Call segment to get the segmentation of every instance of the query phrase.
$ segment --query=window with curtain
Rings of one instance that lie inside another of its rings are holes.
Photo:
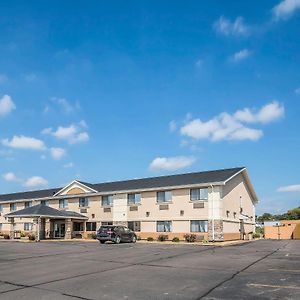
[[[68,206],[68,200],[66,199],[60,199],[59,202],[59,208],[67,208]]]
[[[172,201],[172,192],[170,191],[159,191],[161,192],[157,192],[157,203],[170,202]]]
[[[24,231],[31,231],[33,226],[32,227],[32,223],[24,223]]]
[[[25,206],[24,204],[25,208],[27,208],[32,206],[32,201],[25,202]]]
[[[86,231],[96,231],[96,222],[86,222]]]
[[[15,211],[17,208],[16,203],[10,203],[10,211]]]
[[[208,230],[208,221],[198,220],[194,220],[196,221],[191,221],[191,229],[190,227],[191,232],[207,232]]]
[[[128,194],[127,198],[128,202],[128,204],[139,204],[141,201],[141,194],[137,193],[132,193],[134,194]]]
[[[106,196],[102,196],[102,206],[112,206],[113,204],[113,195],[104,195]]]
[[[79,198],[79,207],[87,207],[89,204],[89,199],[85,197],[81,197],[83,198]]]
[[[208,188],[199,188],[195,189],[191,189],[190,192],[190,199],[191,201],[204,200],[208,200]]]
[[[49,206],[49,201],[47,200],[42,200],[41,203],[42,205]]]
[[[171,232],[172,230],[172,221],[157,221],[157,232]]]

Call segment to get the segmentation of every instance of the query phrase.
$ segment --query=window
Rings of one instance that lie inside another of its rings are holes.
[[[141,201],[141,194],[128,194],[127,199],[128,197],[128,204],[139,204]]]
[[[113,222],[101,222],[101,226],[106,226],[113,225]]]
[[[82,222],[74,222],[73,225],[73,231],[84,231],[84,223]]]
[[[32,223],[24,223],[24,231],[31,231],[33,226],[32,227]]]
[[[24,207],[27,208],[31,207],[32,205],[32,201],[27,201],[29,202],[25,202]]]
[[[172,222],[170,221],[157,221],[157,232],[171,232],[172,230]]]
[[[59,202],[59,208],[64,209],[64,208],[68,208],[68,200],[66,199],[60,199]]]
[[[17,228],[16,223],[13,223],[13,231],[16,231]]]
[[[129,221],[128,224],[128,228],[132,230],[133,231],[139,232],[141,229],[140,230],[141,226],[141,222],[139,221]]]
[[[3,206],[4,205],[0,204],[0,212],[4,211],[3,210]]]
[[[96,222],[86,222],[86,231],[96,231]]]
[[[113,195],[104,195],[106,196],[102,196],[102,206],[109,206],[113,205]]]
[[[88,207],[89,203],[89,199],[85,197],[81,198],[79,198],[79,207]]]
[[[10,203],[10,211],[15,211],[17,208],[16,203]]]
[[[45,206],[49,206],[49,201],[47,200],[41,200],[41,204]]]
[[[161,192],[157,192],[157,201],[158,203],[165,202],[170,202],[172,199],[172,192],[170,191],[159,191]]]
[[[2,226],[3,226],[1,222],[0,224],[0,231],[2,231]]]
[[[191,221],[191,229],[190,227],[191,232],[207,232],[208,226],[208,221],[205,221],[197,220],[195,221]]]
[[[190,192],[190,199],[191,201],[204,200],[208,200],[208,188],[199,188],[195,189],[191,189]]]

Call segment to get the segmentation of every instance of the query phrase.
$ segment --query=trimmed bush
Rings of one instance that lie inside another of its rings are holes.
[[[158,241],[162,241],[161,242],[168,240],[168,235],[162,234],[161,233],[158,237]]]
[[[137,240],[140,241],[141,239],[141,238],[138,234],[137,236]]]
[[[22,239],[22,237],[26,237],[26,234],[23,232],[22,231],[20,235]]]
[[[180,241],[178,237],[174,237],[172,240],[172,242],[179,242]]]
[[[5,234],[3,235],[4,239],[10,239],[10,238],[9,234]]]
[[[152,237],[147,237],[147,241],[150,242],[154,241],[154,238]]]
[[[191,243],[196,241],[196,235],[194,234],[185,234],[184,237],[186,241],[187,242],[191,242]]]
[[[253,238],[260,238],[262,236],[258,233],[254,233],[253,236]]]
[[[28,237],[30,241],[35,241],[36,237],[35,239],[35,235],[31,234],[29,234]]]

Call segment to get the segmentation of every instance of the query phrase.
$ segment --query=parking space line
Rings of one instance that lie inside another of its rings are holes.
[[[300,290],[300,287],[298,286],[291,286],[275,285],[263,284],[249,283],[251,284],[247,284],[247,286],[258,287],[258,288],[261,287],[269,287],[274,288],[289,289],[293,289]]]

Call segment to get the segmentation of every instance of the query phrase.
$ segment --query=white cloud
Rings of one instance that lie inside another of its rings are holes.
[[[14,137],[10,140],[8,139],[4,139],[2,140],[2,144],[8,147],[19,149],[23,149],[40,150],[44,150],[46,149],[45,145],[43,141],[32,137],[29,137],[21,135],[19,136],[12,136]]]
[[[154,171],[159,170],[164,170],[173,171],[191,166],[195,161],[195,158],[191,157],[183,156],[178,156],[174,157],[158,157],[154,159],[151,163],[149,168]]]
[[[258,111],[257,112],[253,111],[253,109],[246,108],[242,110],[237,111],[234,115],[235,118],[240,121],[248,123],[262,123],[264,124],[269,123],[275,121],[284,117],[285,111],[284,106],[276,101],[272,101],[274,102],[269,103],[264,106]]]
[[[66,168],[70,168],[74,167],[74,165],[71,161],[70,163],[64,164],[63,167]]]
[[[242,17],[238,17],[233,21],[230,20],[225,18],[226,17],[221,16],[214,24],[213,26],[214,28],[217,32],[226,36],[244,36],[249,34],[249,28],[246,24],[245,26],[244,20]]]
[[[261,109],[256,112],[251,109],[247,108],[238,111],[231,115],[231,114],[225,112],[218,115],[207,121],[203,121],[199,118],[190,120],[187,121],[185,125],[180,128],[181,135],[189,137],[196,140],[204,139],[208,139],[212,141],[231,140],[243,140],[258,141],[263,135],[263,131],[260,129],[247,127],[244,123],[257,123],[266,124],[278,120],[284,116],[284,106],[275,101],[265,105]]]
[[[233,54],[232,59],[234,62],[238,62],[245,59],[251,55],[251,53],[248,49],[245,49],[241,50]]]
[[[50,148],[50,153],[53,159],[58,160],[62,158],[66,153],[66,151],[65,150],[61,148],[57,148],[53,147],[54,148]]]
[[[291,185],[279,187],[277,190],[277,192],[300,192],[300,184],[295,184],[297,185]]]
[[[2,176],[4,180],[9,182],[18,181],[18,179],[16,175],[12,172],[9,172],[2,175]]]
[[[298,95],[300,95],[300,87],[299,87],[295,89],[295,93]]]
[[[1,98],[0,99],[0,116],[3,116],[9,114],[12,110],[16,109],[16,106],[12,99],[9,95],[5,95]]]
[[[33,188],[46,186],[48,185],[48,181],[47,180],[40,176],[32,176],[25,181],[24,186],[28,188]]]
[[[285,20],[292,16],[295,12],[296,10],[300,9],[300,0],[283,0],[272,9],[272,13],[275,20]]]
[[[62,140],[66,140],[68,143],[73,144],[87,141],[89,140],[89,136],[87,132],[86,131],[82,131],[82,125],[83,119],[80,123],[81,127],[77,126],[73,124],[67,127],[59,126],[54,132],[52,128],[46,128],[41,132],[44,134],[50,134],[57,138]]]
[[[83,128],[88,128],[88,126],[85,120],[81,120],[78,124]]]
[[[169,123],[169,129],[172,133],[173,132],[176,130],[177,126],[176,122],[173,120]]]

